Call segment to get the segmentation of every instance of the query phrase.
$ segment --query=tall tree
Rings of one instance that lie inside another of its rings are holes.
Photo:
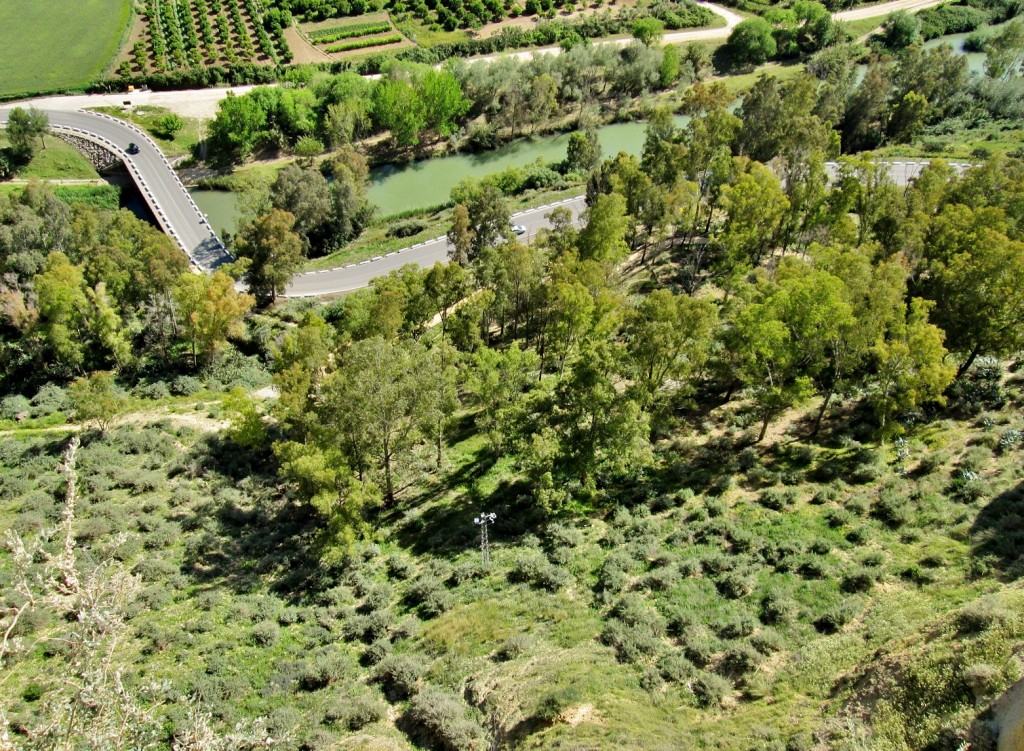
[[[326,179],[319,170],[301,167],[293,162],[280,171],[271,186],[270,197],[273,208],[290,213],[294,218],[294,230],[302,240],[304,254],[309,256],[314,249],[322,251],[330,239],[333,209],[329,196],[329,187]]]
[[[480,410],[476,419],[477,426],[487,435],[494,453],[499,456],[518,428],[525,424],[520,409],[530,383],[535,381],[540,362],[539,356],[531,349],[522,350],[517,342],[513,342],[504,352],[482,346],[474,355],[468,366],[465,387],[473,402]]]
[[[702,366],[711,343],[713,330],[717,321],[717,310],[712,302],[683,295],[674,295],[667,290],[659,289],[646,296],[627,321],[625,332],[628,352],[635,379],[642,391],[644,404],[651,404],[669,379],[683,383]]]
[[[924,243],[929,273],[922,281],[922,290],[935,303],[934,320],[946,333],[949,348],[961,357],[958,378],[968,370],[979,355],[1005,355],[1018,351],[1024,342],[1024,243],[1006,237],[1007,222],[1001,209],[950,205],[945,208],[933,222]]]
[[[626,211],[626,199],[617,193],[598,195],[587,213],[586,224],[580,233],[578,244],[581,259],[590,259],[606,264],[614,265],[624,260],[628,253],[628,246],[625,241],[625,236],[628,225]]]
[[[236,243],[236,249],[240,257],[251,260],[245,277],[249,287],[258,297],[275,301],[277,295],[284,292],[288,283],[301,264],[304,257],[301,237],[294,231],[295,218],[290,212],[274,209],[268,214],[258,218],[252,223],[243,226]]]
[[[425,115],[425,126],[443,137],[448,137],[458,128],[460,120],[469,110],[471,103],[463,95],[459,82],[451,72],[431,69],[424,73],[418,84],[419,95]]]
[[[208,363],[229,337],[240,335],[244,329],[244,316],[253,307],[255,300],[250,294],[236,292],[233,279],[222,271],[209,275],[186,273],[181,275],[174,289],[174,298],[187,340],[190,346],[194,367],[198,367],[200,359]]]
[[[7,129],[7,135],[12,148],[17,155],[24,159],[30,159],[35,151],[35,142],[37,138],[41,147],[45,148],[44,136],[49,130],[49,120],[45,113],[32,106],[27,109],[16,107],[11,110],[8,116]]]
[[[943,347],[943,331],[928,321],[929,302],[914,297],[907,308],[906,316],[895,321],[886,335],[877,342],[872,350],[875,361],[874,392],[872,396],[882,438],[896,432],[889,421],[897,411],[912,409],[927,401],[943,401],[943,393],[955,377],[955,368],[945,362],[946,351]]]
[[[349,458],[349,463],[363,480],[366,472],[379,473],[386,503],[393,506],[396,494],[396,471],[408,452],[422,437],[425,410],[430,403],[426,396],[434,376],[425,348],[414,342],[389,342],[377,336],[355,343],[342,354],[340,367],[325,380],[323,388],[323,427]]]

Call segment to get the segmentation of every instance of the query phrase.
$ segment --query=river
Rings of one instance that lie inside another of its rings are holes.
[[[525,166],[541,158],[550,165],[565,158],[568,134],[522,139],[489,152],[448,156],[401,165],[385,165],[372,170],[370,176],[369,199],[378,206],[382,216],[438,204],[447,200],[452,187],[467,176],[480,178],[514,166]],[[196,189],[191,192],[200,207],[209,217],[215,231],[235,232],[240,214],[235,193]],[[631,122],[602,126],[598,131],[602,156],[607,157],[622,151],[636,155],[641,153],[645,136],[646,122]],[[968,34],[951,34],[926,42],[927,48],[949,43],[956,52],[967,56],[972,72],[982,73],[984,66],[985,53],[968,53],[963,50],[963,41]],[[687,118],[677,115],[677,125],[684,125]]]

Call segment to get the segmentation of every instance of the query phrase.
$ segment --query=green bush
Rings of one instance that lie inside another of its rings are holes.
[[[827,609],[824,613],[815,620],[814,625],[817,630],[822,633],[829,634],[835,633],[852,620],[857,611],[856,606],[852,602],[845,601]]]
[[[513,634],[499,646],[495,653],[495,658],[500,661],[508,661],[520,657],[526,653],[530,644],[530,638],[525,634]]]
[[[368,725],[383,720],[387,715],[386,705],[379,699],[368,694],[359,694],[355,696],[337,700],[328,708],[325,714],[325,720],[330,723],[338,725],[352,731],[357,731]]]
[[[721,643],[712,637],[698,633],[690,636],[686,640],[683,648],[685,657],[695,665],[701,668],[708,666],[721,649]]]
[[[662,655],[657,662],[657,667],[662,677],[667,681],[678,684],[682,684],[690,678],[695,673],[696,669],[694,665],[683,655],[675,651],[669,651]]]
[[[690,684],[697,706],[704,708],[713,708],[721,706],[728,695],[732,693],[733,687],[729,681],[715,674],[703,672],[696,677]]]
[[[739,599],[753,592],[754,582],[753,578],[743,573],[733,571],[725,574],[716,581],[716,587],[723,596],[732,599]]]
[[[992,600],[983,599],[964,606],[955,616],[956,625],[961,634],[975,634],[983,632],[991,628],[1003,626],[1015,620],[1016,616],[1014,612]]]
[[[550,691],[542,695],[533,714],[538,719],[545,722],[553,722],[566,710],[579,702],[582,695],[577,686],[570,684]]]
[[[725,675],[735,678],[744,676],[754,671],[760,666],[764,659],[763,655],[746,642],[733,642],[723,653],[718,669]]]
[[[796,603],[779,592],[771,590],[762,597],[760,605],[760,618],[763,623],[770,625],[788,623],[796,619],[798,608]]]
[[[255,646],[266,647],[273,645],[279,637],[280,631],[279,627],[275,622],[267,620],[259,622],[253,627],[252,636],[252,641]]]
[[[509,574],[510,580],[514,582],[523,582],[550,591],[556,591],[569,583],[572,578],[568,572],[550,562],[540,552],[530,552],[517,557]]]
[[[31,413],[31,403],[25,396],[19,395],[5,396],[0,402],[0,419],[9,420],[14,420],[23,415],[28,417]]]
[[[792,506],[797,501],[797,492],[792,488],[769,488],[762,493],[758,499],[760,504],[766,508],[773,510],[780,511],[784,510]]]
[[[865,568],[861,568],[844,575],[841,580],[840,585],[841,590],[848,593],[856,593],[869,591],[874,585],[875,578],[872,570]]]
[[[426,744],[447,751],[464,751],[468,749],[486,747],[486,735],[479,723],[469,718],[468,708],[458,696],[450,692],[428,684],[413,697],[405,718],[417,731],[416,735]]]
[[[387,230],[387,236],[395,238],[406,238],[420,233],[427,229],[429,225],[425,220],[414,219],[393,223]]]
[[[422,659],[418,656],[396,655],[390,655],[377,664],[373,669],[372,678],[381,685],[388,699],[392,701],[400,701],[408,698],[413,694],[418,683],[426,671],[426,667]]]

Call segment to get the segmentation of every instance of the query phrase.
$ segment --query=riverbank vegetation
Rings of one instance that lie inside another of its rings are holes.
[[[938,161],[904,190],[868,157],[846,157],[834,182],[823,168],[831,131],[811,109],[775,133],[759,118],[734,116],[716,88],[699,87],[688,96],[690,120],[680,129],[664,111],[652,118],[643,155],[598,159],[584,133],[574,140],[573,161],[587,176],[589,210],[580,230],[557,208],[550,228],[530,247],[516,243],[499,183],[467,181],[453,193],[452,264],[406,268],[336,302],[296,301],[256,310],[225,275],[179,275],[169,241],[124,214],[65,207],[41,190],[3,206],[5,427],[0,517],[12,532],[13,553],[3,557],[5,623],[17,639],[4,644],[3,720],[16,748],[47,747],[55,728],[69,737],[147,738],[155,747],[327,749],[349,742],[403,748],[550,748],[569,742],[636,750],[686,742],[730,749],[899,748],[994,747],[990,706],[1021,675],[1018,534],[1022,391],[1016,371],[1024,283],[1024,167],[998,157],[960,174]],[[274,204],[255,223],[250,241],[293,253],[325,227]],[[489,560],[481,559],[473,516],[494,510]],[[270,200],[279,204],[315,177],[295,167]],[[66,415],[82,427],[80,444],[67,443]],[[750,156],[774,159],[785,181]],[[272,378],[275,397],[249,396]]]

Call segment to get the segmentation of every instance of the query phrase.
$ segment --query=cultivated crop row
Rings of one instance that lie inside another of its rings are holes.
[[[381,46],[401,42],[403,38],[400,34],[395,33],[386,36],[355,39],[328,47],[326,50],[329,53],[337,53],[372,47]]]
[[[202,67],[217,64],[236,64],[246,62],[283,63],[293,58],[284,36],[285,23],[279,11],[265,12],[259,0],[145,0],[142,15],[145,21],[144,38],[134,45],[127,66],[138,73]]]
[[[314,30],[307,33],[311,40],[316,43],[323,44],[345,39],[365,36],[390,31],[391,27],[387,21],[380,21]]]

